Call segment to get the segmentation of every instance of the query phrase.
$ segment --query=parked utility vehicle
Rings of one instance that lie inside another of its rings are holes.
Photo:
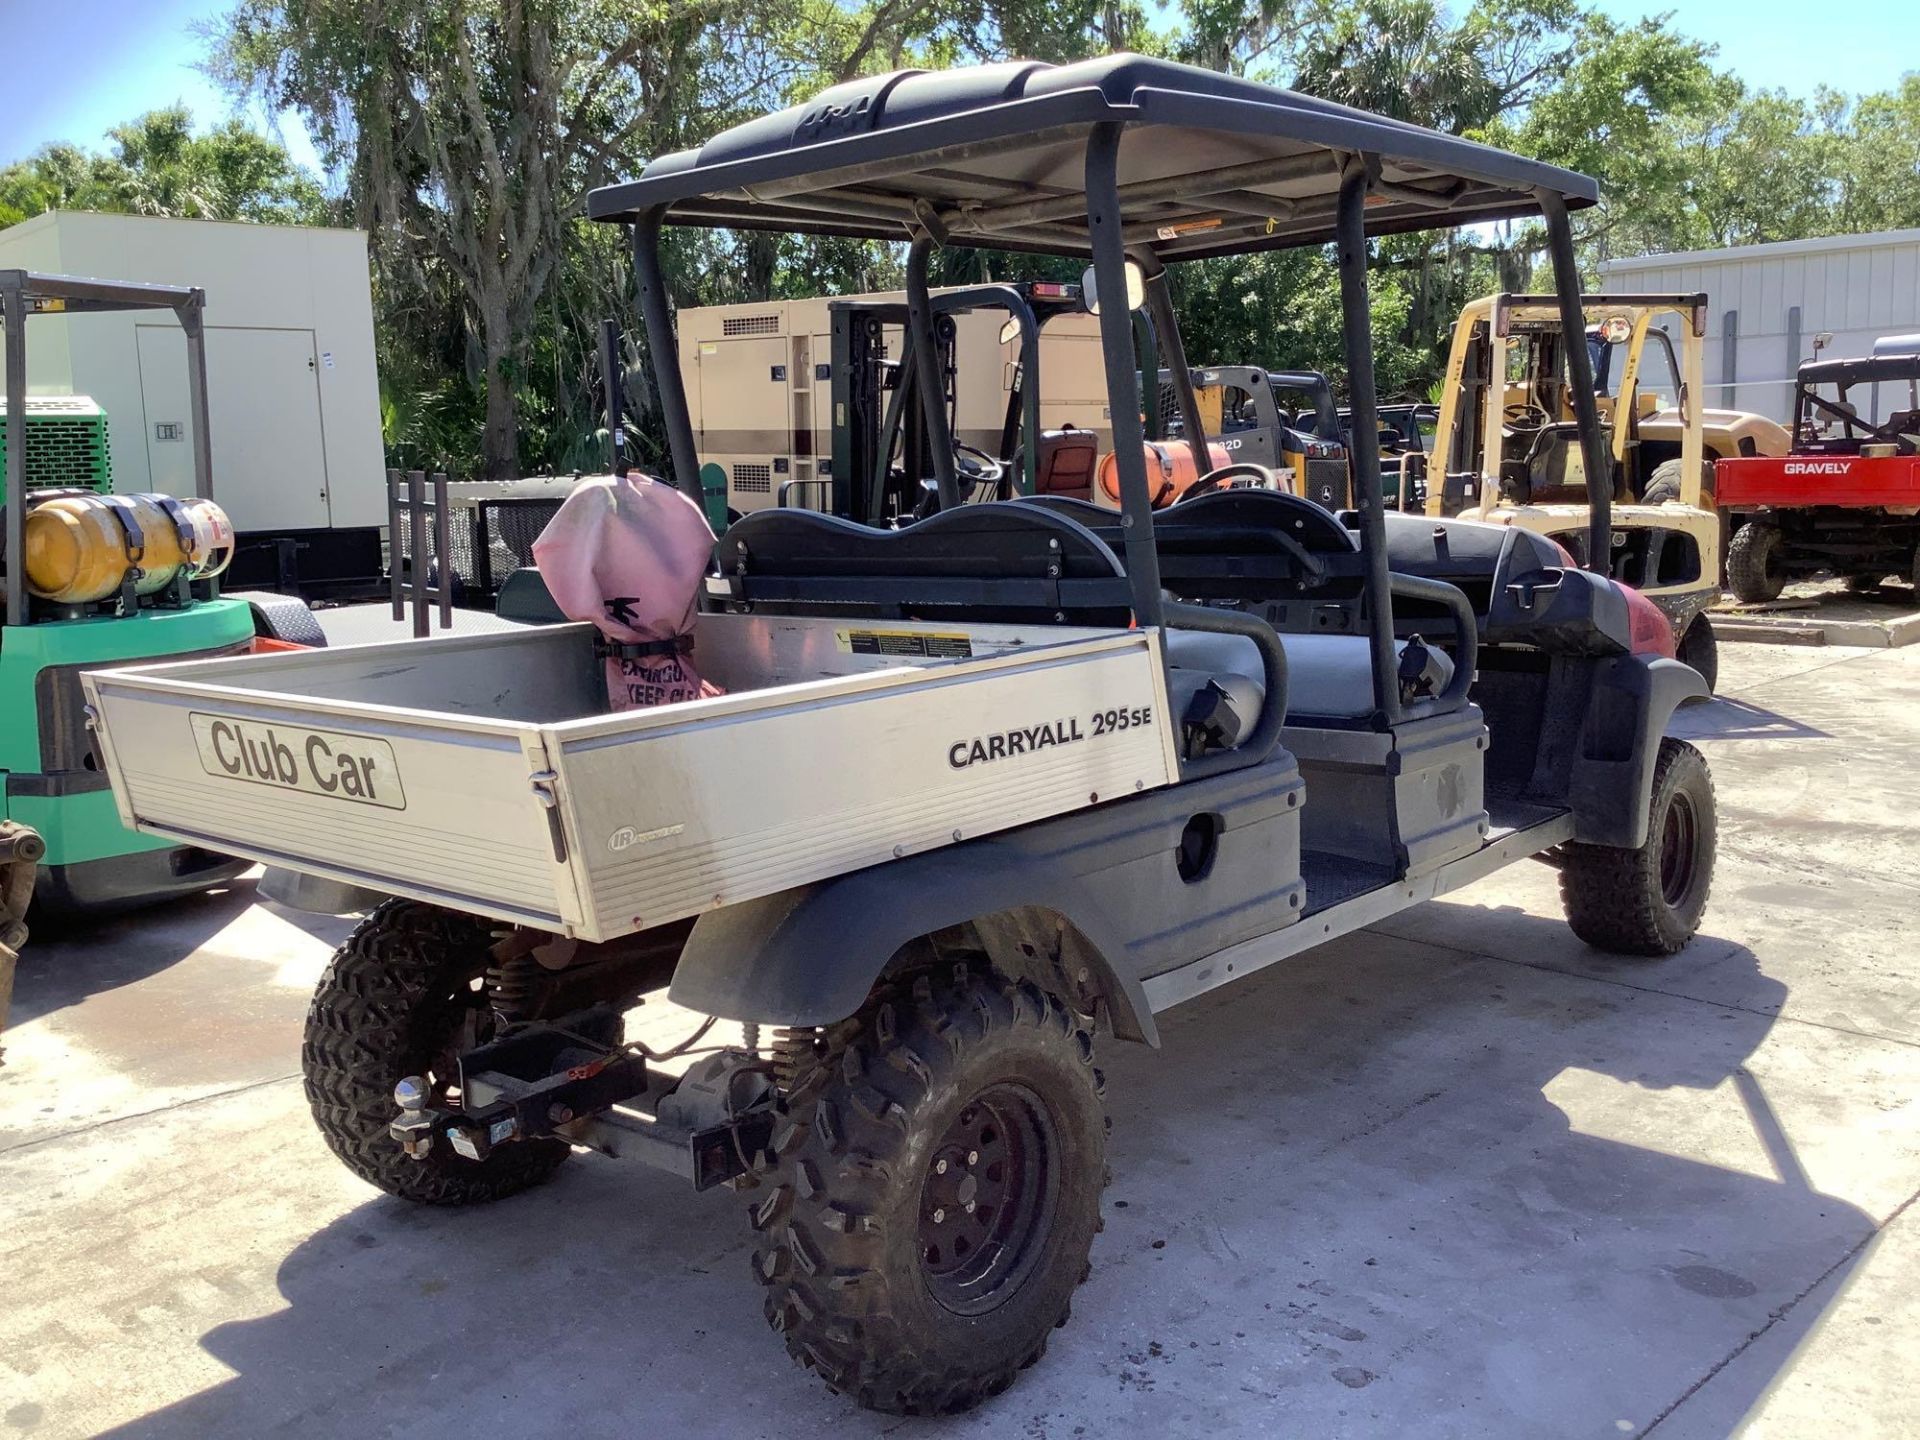
[[[1209,435],[1235,462],[1252,462],[1278,471],[1285,488],[1313,499],[1329,508],[1345,508],[1352,503],[1348,457],[1330,383],[1318,371],[1270,371],[1254,366],[1215,365],[1195,369],[1191,378],[1203,423]],[[1160,429],[1165,436],[1178,437],[1183,430],[1170,371],[1160,370],[1159,393]],[[1305,400],[1304,409],[1286,402]]]
[[[1611,574],[1645,593],[1669,617],[1679,656],[1715,682],[1718,652],[1706,613],[1720,594],[1721,531],[1709,493],[1713,457],[1720,453],[1777,453],[1785,448],[1785,431],[1760,417],[1704,411],[1702,372],[1707,298],[1703,295],[1585,295],[1579,326],[1564,324],[1556,296],[1499,294],[1467,304],[1454,327],[1432,453],[1426,512],[1521,526],[1561,543],[1578,558],[1602,554]],[[1588,464],[1576,430],[1570,361],[1584,355],[1609,438],[1601,463]],[[1612,505],[1606,531],[1588,504],[1592,474],[1604,475]],[[1677,357],[1672,339],[1656,322],[1672,324],[1681,337]]]
[[[89,679],[114,788],[129,821],[389,894],[340,949],[314,996],[304,1053],[307,1090],[325,1138],[356,1175],[424,1204],[492,1201],[545,1179],[578,1147],[636,1156],[706,1186],[746,1190],[766,1313],[796,1359],[867,1406],[918,1413],[959,1410],[1007,1387],[1065,1321],[1099,1227],[1107,1148],[1096,1041],[1155,1041],[1155,1013],[1533,855],[1555,864],[1575,932],[1623,953],[1671,954],[1696,932],[1714,864],[1714,797],[1703,757],[1663,731],[1675,706],[1706,691],[1646,602],[1523,530],[1388,516],[1369,486],[1350,522],[1298,495],[1231,486],[1250,466],[1212,468],[1170,295],[1169,264],[1262,248],[1337,243],[1358,474],[1378,469],[1366,272],[1367,235],[1543,215],[1568,316],[1580,314],[1568,211],[1597,198],[1585,177],[1328,102],[1164,61],[1120,55],[1064,66],[1022,63],[855,79],[592,194],[590,216],[629,227],[676,483],[694,494],[699,473],[660,262],[665,224],[746,227],[908,242],[908,352],[925,381],[938,378],[927,264],[940,244],[1090,255],[1123,499],[1120,513],[1068,497],[965,504],[934,382],[921,387],[941,509],[897,530],[791,508],[746,515],[719,543],[693,653],[724,696],[610,715],[588,625],[128,671]],[[1150,313],[1205,492],[1154,512],[1144,451],[1132,298]],[[620,1042],[623,1012],[667,982],[682,1006],[744,1024],[745,1040],[673,1074],[656,1053]],[[1583,349],[1573,357],[1580,432],[1597,462],[1603,446]]]
[[[1718,466],[1722,508],[1747,520],[1734,538],[1727,565],[1731,588],[1741,601],[1762,602],[1776,598],[1787,581],[1827,571],[1846,577],[1855,590],[1872,590],[1891,574],[1920,588],[1920,353],[1808,362],[1798,370],[1795,393],[1795,443],[1787,456],[1723,459]],[[1849,398],[1856,386],[1905,385],[1905,402],[1882,419],[1864,419]]]

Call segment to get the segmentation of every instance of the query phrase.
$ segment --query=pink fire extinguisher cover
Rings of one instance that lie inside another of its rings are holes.
[[[613,710],[670,704],[720,692],[701,680],[692,662],[692,642],[700,585],[709,565],[715,538],[699,506],[674,487],[637,473],[587,478],[577,484],[533,545],[534,558],[558,608],[572,620],[592,622],[617,650],[607,661],[608,700]]]

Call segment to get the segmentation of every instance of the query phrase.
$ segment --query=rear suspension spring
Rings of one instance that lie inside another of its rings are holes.
[[[823,1031],[816,1027],[779,1027],[774,1030],[769,1055],[772,1076],[777,1089],[783,1094],[791,1094],[811,1067],[816,1063],[824,1049]]]
[[[506,1022],[529,1019],[539,1000],[542,969],[531,953],[513,956],[503,961],[495,961],[486,971],[486,991],[491,1008]]]

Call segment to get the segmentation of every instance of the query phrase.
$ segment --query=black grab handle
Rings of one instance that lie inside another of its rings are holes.
[[[1439,695],[1401,706],[1400,719],[1416,719],[1458,708],[1466,699],[1476,673],[1479,636],[1477,619],[1470,603],[1461,588],[1445,581],[1395,572],[1389,575],[1390,591],[1395,596],[1441,604],[1450,611],[1457,641],[1452,679]]]
[[[1260,717],[1244,742],[1233,748],[1181,760],[1181,780],[1192,780],[1256,765],[1268,758],[1280,741],[1287,705],[1288,662],[1278,635],[1265,620],[1241,612],[1167,601],[1162,608],[1166,628],[1238,635],[1251,639],[1261,654],[1265,691]],[[1168,717],[1177,727],[1181,717]]]

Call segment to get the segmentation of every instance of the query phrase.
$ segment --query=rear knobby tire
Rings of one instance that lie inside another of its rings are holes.
[[[1067,1321],[1072,1293],[1087,1273],[1105,1179],[1105,1119],[1090,1032],[1059,999],[1034,986],[961,969],[881,992],[862,1014],[851,1038],[793,1089],[767,1194],[751,1210],[754,1276],[766,1287],[765,1314],[795,1360],[865,1407],[905,1414],[958,1413],[1003,1390],[1044,1352],[1049,1334]]]
[[[1694,617],[1676,646],[1676,658],[1696,670],[1702,677],[1710,694],[1717,691],[1718,665],[1717,638],[1707,615],[1702,612]]]
[[[1671,737],[1662,739],[1652,781],[1647,841],[1636,850],[1577,843],[1563,846],[1559,864],[1561,896],[1568,921],[1577,936],[1595,948],[1628,955],[1657,957],[1676,954],[1696,933],[1709,896],[1717,839],[1714,789],[1705,757],[1691,744]]]
[[[1763,603],[1777,598],[1784,587],[1786,576],[1783,553],[1784,536],[1776,525],[1757,520],[1748,522],[1735,534],[1728,550],[1727,563],[1728,583],[1737,598],[1746,603]]]
[[[408,1157],[387,1130],[396,1113],[392,1092],[398,1080],[409,1075],[426,1076],[438,1098],[458,1051],[489,1036],[493,1018],[481,988],[494,938],[487,921],[407,900],[388,900],[364,919],[337,951],[321,978],[309,1010],[302,1052],[306,1094],[316,1122],[329,1146],[353,1173],[390,1194],[422,1204],[455,1205],[491,1202],[545,1181],[571,1152],[568,1144],[552,1140],[517,1141],[503,1145],[481,1162],[469,1161],[439,1142],[422,1161]]]

